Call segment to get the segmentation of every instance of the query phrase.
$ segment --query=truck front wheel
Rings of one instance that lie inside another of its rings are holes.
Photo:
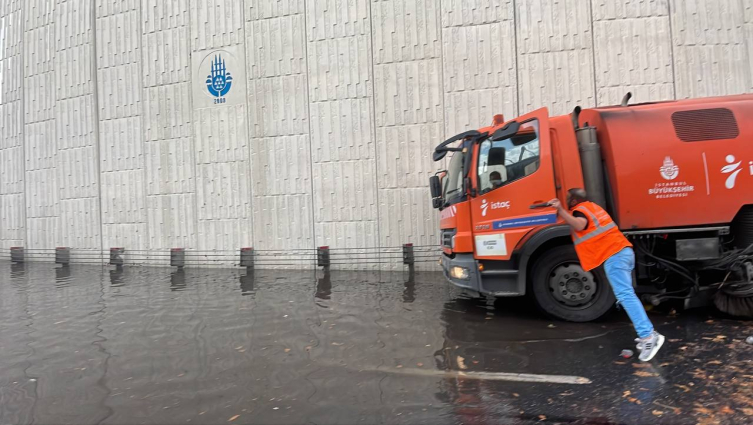
[[[555,318],[567,321],[578,322],[585,322],[597,319],[609,311],[615,302],[613,293],[604,273],[600,268],[588,273],[581,267],[573,246],[567,245],[552,248],[542,254],[534,264],[531,285],[532,293],[537,306],[545,313]]]

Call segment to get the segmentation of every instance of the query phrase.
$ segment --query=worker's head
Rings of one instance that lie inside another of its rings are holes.
[[[502,180],[501,175],[498,171],[494,171],[490,173],[489,177],[492,187],[497,187],[502,185]]]
[[[588,200],[587,193],[584,189],[580,188],[573,188],[568,190],[567,199],[567,206],[571,209],[579,204]]]

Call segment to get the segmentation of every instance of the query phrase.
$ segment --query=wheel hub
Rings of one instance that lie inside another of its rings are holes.
[[[592,302],[597,292],[597,286],[592,273],[584,271],[580,265],[571,263],[562,264],[554,268],[550,276],[549,283],[550,290],[553,297],[556,301],[570,307],[579,307]]]

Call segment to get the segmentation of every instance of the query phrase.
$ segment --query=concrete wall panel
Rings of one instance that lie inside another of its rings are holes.
[[[438,142],[459,132],[488,125],[495,113],[512,117],[546,105],[552,114],[569,113],[573,107],[616,104],[628,90],[637,102],[753,91],[753,4],[740,0],[628,0],[624,1],[488,0],[124,0],[0,0],[0,243],[1,247],[53,248],[58,244],[91,249],[122,246],[131,251],[177,247],[234,251],[250,245],[263,252],[286,249],[285,262],[323,243],[337,249],[437,243],[437,212],[431,209],[426,179],[447,162],[434,163],[429,157]],[[234,90],[223,99],[213,98],[207,88],[208,57],[221,50],[229,53]]]
[[[287,75],[301,74],[306,71],[305,36],[304,16],[299,14],[252,21],[246,24],[246,32],[251,39],[247,42],[248,54],[248,68],[249,78],[254,79],[268,77],[276,77]]]
[[[141,117],[131,117],[129,118],[117,119],[100,121],[100,167],[102,173],[114,171],[139,170],[143,168],[144,164],[143,152],[144,148],[142,141]]]
[[[245,14],[247,21],[256,20],[300,14],[305,12],[305,0],[245,0]]]
[[[618,104],[627,91],[633,92],[635,102],[666,100],[674,98],[673,54],[670,24],[666,8],[663,15],[638,18],[599,20],[594,22],[595,39],[596,79],[598,90],[598,101],[600,105]]]
[[[26,239],[25,167],[24,125],[26,116],[24,109],[24,56],[22,51],[25,21],[24,16],[26,4],[18,0],[0,3],[0,26],[4,35],[0,38],[0,101],[0,248],[25,245]]]
[[[22,159],[24,155],[23,146],[16,146],[3,149],[0,149],[0,163],[2,167],[0,170],[0,195],[13,194],[24,194],[24,178],[25,168]],[[23,201],[19,206],[19,211],[23,211]]]
[[[250,125],[251,137],[265,137],[308,134],[307,98],[306,93],[306,75],[294,75],[290,76],[249,80],[248,85],[248,99],[250,111]]]
[[[196,224],[195,207],[196,203],[194,193],[187,193],[183,194],[155,195],[146,197],[147,219],[150,227],[149,236],[149,249],[156,250],[160,249],[165,250],[175,247],[192,248],[196,247],[197,228]]]
[[[312,214],[312,201],[309,189],[307,194],[293,194],[282,196],[260,196],[254,198],[253,209],[254,214],[253,227],[255,237],[252,245],[261,250],[279,250],[310,249],[314,247],[314,237],[313,232],[314,226]]]
[[[443,70],[445,133],[449,136],[466,130],[489,124],[494,114],[501,113],[507,116],[514,116],[518,110],[518,97],[514,22],[509,20],[499,22],[465,27],[448,27],[442,29],[443,55]]]
[[[368,159],[374,159],[374,153],[372,100],[367,98],[311,103],[310,109],[312,153],[311,158],[314,163]]]
[[[96,8],[96,14],[97,18],[110,16],[136,10],[138,10],[140,5],[140,0],[124,0],[120,1],[110,0],[95,0]]]
[[[306,16],[308,40],[314,41],[369,34],[370,30],[370,9],[369,0],[306,0]]]
[[[17,100],[15,101],[9,101],[8,103],[0,104],[0,114],[2,114],[0,121],[2,128],[0,128],[0,149],[6,149],[14,147],[23,147],[23,112],[20,107],[21,102]]]
[[[14,82],[9,78],[3,78],[0,82],[0,99],[3,104],[14,101],[18,101],[23,97],[22,95],[23,85],[21,81]],[[0,70],[6,75],[22,75],[23,57],[19,54],[11,56],[0,58]]]
[[[372,2],[374,47],[373,51],[374,63],[379,64],[436,58],[440,57],[442,52],[440,18],[440,3],[433,0],[385,0]]]
[[[57,189],[56,168],[43,168],[45,169],[26,170],[25,177],[25,188],[27,196],[26,200],[27,206],[27,217],[31,218],[50,217],[57,217],[57,206],[59,199],[59,193]],[[37,245],[36,248],[42,248]]]
[[[636,18],[644,18],[662,16],[668,16],[668,8],[669,0],[640,0],[624,1],[602,0],[593,0],[592,4],[594,20],[606,20]]]
[[[311,102],[371,96],[371,83],[370,79],[371,59],[370,36],[366,35],[347,37],[310,42],[308,46],[309,81],[310,93],[309,98]]]
[[[1,232],[0,247],[8,249],[13,246],[24,246],[26,241],[26,219],[24,207],[24,200],[25,194],[22,192],[11,194],[0,194],[0,226]]]
[[[195,169],[194,146],[192,138],[181,138],[146,142],[145,147],[147,195],[172,194],[186,194],[195,192],[194,167]]]
[[[237,0],[190,0],[191,16],[191,47],[193,51],[198,51],[244,43],[243,12],[244,8],[242,2]]]
[[[428,184],[429,177],[434,174],[437,164],[432,160],[431,155],[436,145],[436,141],[442,139],[444,134],[442,122],[402,126],[379,127],[376,136],[378,150],[377,157],[377,176],[380,188],[387,189],[410,188],[420,188]]]
[[[593,70],[593,58],[591,50],[577,49],[557,52],[523,54],[519,56],[519,90],[520,114],[528,113],[542,106],[548,106],[550,116],[570,113],[575,106],[590,107],[595,106]]]
[[[698,97],[725,94],[734,94],[746,92],[751,86],[752,73],[750,72],[744,25],[745,21],[745,3],[738,0],[694,0],[680,1],[672,0],[670,5],[674,55],[676,93],[678,98]]]
[[[552,0],[536,0],[516,3],[516,33],[518,49],[519,113],[526,113],[545,105],[549,108],[550,114],[557,115],[569,112],[577,105],[588,107],[595,105],[593,50],[591,29],[592,23],[589,2],[563,2]]]
[[[145,191],[144,172],[140,169],[128,170],[105,172],[101,173],[102,195],[102,207],[103,223],[116,225],[122,223],[145,223]]]
[[[143,105],[144,111],[145,141],[172,139],[192,136],[191,88],[189,83],[178,83],[145,88]],[[240,117],[244,122],[244,118]]]
[[[140,11],[141,9],[142,29],[145,34],[171,29],[190,26],[189,0],[141,0]]]
[[[190,80],[190,55],[189,26],[180,27],[167,29],[144,34],[143,38],[144,52],[143,50],[144,84],[148,87],[186,82]]]
[[[147,225],[143,117],[143,72],[141,50],[142,24],[139,0],[118,1],[114,0],[98,0],[96,25],[97,81],[99,127],[100,182],[103,250],[112,247],[124,247],[131,250],[148,249],[148,229]]]
[[[77,46],[69,47],[56,52],[55,88],[57,100],[73,98],[93,93],[92,84],[94,70],[92,64],[92,47],[90,43]]]
[[[376,123],[377,127],[388,126],[417,124],[442,121],[441,63],[439,59],[424,60],[375,66],[375,87]]]
[[[86,146],[77,148],[63,149],[59,150],[57,159],[58,163],[57,168],[58,172],[57,176],[59,187],[59,193],[60,199],[98,198],[99,194],[98,176],[99,170],[96,160],[97,154],[96,146]]]
[[[309,141],[306,135],[288,136],[252,140],[254,144],[251,155],[252,169],[253,174],[252,178],[253,186],[252,191],[255,197],[268,196],[311,195],[311,156],[309,152]]]
[[[54,72],[48,72],[39,74],[35,74],[31,73],[24,78],[24,99],[25,123],[37,123],[54,119],[54,114],[55,98],[54,91],[55,77]]]
[[[92,197],[81,197],[73,199],[61,199],[59,203],[59,210],[60,214],[59,227],[60,232],[58,245],[87,249],[100,249],[101,245],[101,229],[99,211],[99,196]]]
[[[195,128],[196,140],[196,159],[199,164],[241,161],[248,161],[249,157],[245,105],[238,105],[214,109],[202,109],[197,112]]]
[[[197,180],[198,216],[199,220],[224,219],[245,219],[250,218],[251,211],[250,206],[248,164],[241,162],[225,162],[221,163],[197,164]]]
[[[57,150],[57,182],[59,193],[58,215],[59,225],[58,245],[91,249],[101,249],[100,176],[97,111],[95,79],[94,48],[95,37],[92,4],[91,0],[69,0],[58,4],[55,13],[56,35],[55,39],[56,55],[55,67],[56,93],[55,124]]]
[[[380,223],[380,238],[381,246],[400,246],[405,243],[412,243],[418,246],[425,245],[435,246],[439,244],[437,228],[439,224],[437,212],[432,209],[430,196],[424,187],[420,188],[400,189],[380,189],[380,217],[391,216],[391,220],[385,220]]]
[[[446,0],[441,2],[442,10],[442,16],[441,23],[443,27],[469,26],[485,24],[513,19],[513,0]]]
[[[250,167],[252,174],[253,247],[260,250],[281,250],[312,248],[314,240],[313,209],[311,174],[311,154],[309,132],[308,80],[306,74],[307,50],[304,0],[287,0],[271,1],[246,0],[246,55],[248,78],[248,92],[250,144]],[[275,266],[280,258],[268,258]]]

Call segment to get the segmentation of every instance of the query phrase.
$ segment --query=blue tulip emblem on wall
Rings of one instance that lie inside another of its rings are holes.
[[[215,97],[214,103],[225,103],[225,98],[224,97],[230,90],[232,83],[232,76],[227,70],[225,61],[220,55],[216,55],[214,59],[211,63],[211,73],[208,75],[206,80],[207,88],[210,94]]]

